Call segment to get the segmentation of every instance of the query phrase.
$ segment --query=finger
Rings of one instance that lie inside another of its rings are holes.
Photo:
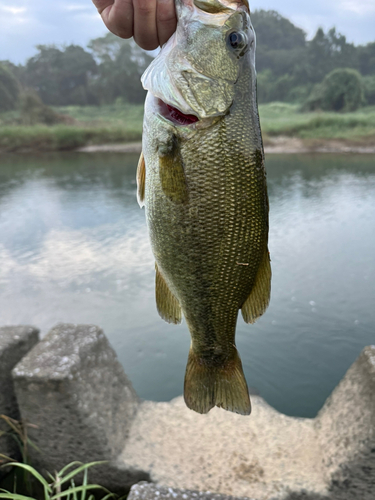
[[[156,0],[133,0],[134,18],[134,39],[139,46],[146,50],[153,50],[159,46],[156,22]]]
[[[115,0],[92,0],[92,1],[100,14],[101,14],[101,12],[109,6],[113,5],[114,1]]]
[[[174,0],[157,0],[157,9],[156,22],[157,26],[158,38],[160,46],[162,46],[170,37],[175,31],[177,22],[175,8],[175,4]]]
[[[97,8],[107,28],[113,33],[123,38],[129,38],[133,36],[133,5],[132,0],[93,0],[93,2]]]

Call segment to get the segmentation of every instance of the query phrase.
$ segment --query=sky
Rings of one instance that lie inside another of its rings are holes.
[[[39,44],[78,44],[84,46],[92,39],[106,34],[106,29],[90,0],[0,0],[0,60],[10,60],[15,63],[23,63],[36,52],[35,46]],[[375,0],[282,0],[250,0],[251,9],[271,9],[276,10],[306,32],[309,39],[314,35],[318,27],[322,26],[326,30],[335,25],[339,32],[345,35],[348,41],[357,44],[364,44],[375,41]]]

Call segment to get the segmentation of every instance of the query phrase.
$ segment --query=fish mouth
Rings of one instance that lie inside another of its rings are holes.
[[[181,111],[177,108],[170,105],[166,103],[159,98],[158,99],[158,108],[159,114],[174,124],[177,125],[185,126],[193,124],[199,121],[199,119],[196,115],[190,114],[186,114]]]

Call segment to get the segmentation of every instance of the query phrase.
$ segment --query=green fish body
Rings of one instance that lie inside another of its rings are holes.
[[[200,413],[207,413],[214,405],[242,414],[250,414],[251,408],[247,385],[235,344],[235,332],[238,313],[240,308],[245,322],[252,323],[266,310],[269,302],[271,273],[268,246],[268,202],[263,150],[256,98],[256,77],[254,60],[255,38],[247,5],[241,2],[212,0],[177,0],[176,4],[178,17],[177,31],[145,73],[142,81],[148,92],[145,109],[143,151],[138,168],[138,198],[141,205],[145,204],[147,224],[156,264],[156,303],[161,317],[171,323],[179,323],[184,315],[191,335],[191,344],[185,378],[184,395],[187,406]]]

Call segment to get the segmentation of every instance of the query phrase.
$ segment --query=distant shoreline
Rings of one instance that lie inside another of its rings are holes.
[[[65,122],[52,125],[41,124],[23,125],[21,117],[0,112],[0,153],[35,153],[67,151],[80,151],[90,153],[108,152],[117,153],[139,153],[141,149],[143,114],[144,110],[142,105],[127,105],[120,106],[108,105],[99,107],[89,106],[69,106],[56,108],[56,112],[65,116]],[[259,105],[259,113],[266,154],[321,153],[334,153],[375,154],[375,105],[363,108],[351,113],[313,112],[301,112],[299,104],[273,102]]]
[[[364,154],[375,154],[375,141],[369,144],[363,143],[356,144],[352,142],[329,139],[313,140],[304,140],[294,137],[279,136],[270,138],[268,136],[265,140],[265,154],[287,154],[310,153],[335,153]],[[76,152],[89,153],[136,153],[140,154],[142,147],[141,141],[129,143],[115,144],[89,145],[75,149]]]

